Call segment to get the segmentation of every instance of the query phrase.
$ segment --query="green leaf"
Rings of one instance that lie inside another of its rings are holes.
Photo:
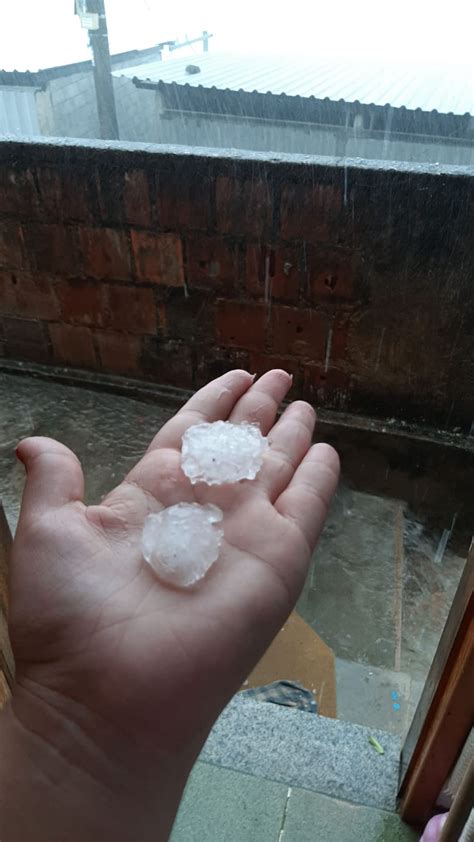
[[[370,736],[369,738],[369,742],[379,755],[380,754],[384,754],[384,750],[380,743],[379,742],[374,736]]]

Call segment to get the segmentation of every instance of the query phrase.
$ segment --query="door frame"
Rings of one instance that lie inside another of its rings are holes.
[[[461,751],[474,722],[474,541],[470,548],[464,569],[417,708],[401,753],[399,800],[401,817],[409,824],[421,826],[428,820],[436,805],[437,799]]]

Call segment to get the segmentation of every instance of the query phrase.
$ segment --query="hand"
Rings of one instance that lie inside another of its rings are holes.
[[[11,562],[11,635],[17,666],[17,683],[11,707],[23,727],[42,733],[80,774],[105,775],[110,789],[119,791],[122,774],[138,777],[137,791],[144,788],[143,779],[156,782],[167,762],[175,772],[181,761],[179,792],[213,722],[268,646],[293,607],[303,584],[309,561],[338,480],[338,455],[326,444],[311,445],[315,416],[312,408],[304,402],[293,402],[274,425],[277,410],[292,382],[283,371],[271,371],[255,383],[245,371],[234,371],[205,386],[159,431],[143,458],[99,506],[84,506],[84,479],[79,461],[65,446],[46,438],[27,438],[16,450],[28,473]],[[217,504],[223,511],[225,536],[220,558],[202,582],[189,589],[175,589],[162,583],[140,556],[140,536],[146,515],[182,501]],[[192,486],[179,468],[181,437],[190,424],[220,419],[258,421],[271,444],[257,479],[222,487]],[[74,731],[74,748],[63,747],[65,726]],[[55,740],[55,722],[61,724],[61,747]]]

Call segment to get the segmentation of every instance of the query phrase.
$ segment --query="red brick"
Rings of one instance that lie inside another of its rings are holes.
[[[47,339],[43,325],[40,321],[16,318],[5,317],[3,320],[3,332],[5,341],[9,356],[29,360],[44,362],[48,361],[49,353]]]
[[[293,379],[292,385],[286,397],[292,399],[301,396],[300,387],[301,389],[301,376],[299,360],[294,358],[280,357],[258,353],[251,353],[249,363],[251,372],[256,373],[259,377],[269,371],[276,369],[282,369],[292,375]]]
[[[92,278],[125,280],[130,277],[130,265],[128,241],[125,232],[107,228],[97,228],[81,227],[79,231],[79,238],[84,274]]]
[[[144,375],[155,382],[171,385],[180,388],[188,388],[193,386],[193,356],[190,347],[182,343],[168,341],[164,342],[155,338],[145,338],[142,360],[142,367]]]
[[[324,358],[327,329],[325,321],[320,314],[310,309],[300,309],[275,305],[271,309],[272,345],[275,351],[280,354],[301,357],[318,361]]]
[[[273,369],[282,369],[292,375],[296,380],[298,376],[300,363],[299,360],[291,357],[279,357],[256,352],[251,352],[249,360],[250,370],[259,376]]]
[[[101,326],[104,322],[104,311],[101,294],[101,286],[97,283],[79,280],[64,282],[58,286],[58,295],[61,307],[62,319],[66,322]]]
[[[39,202],[33,176],[31,170],[17,170],[3,165],[0,169],[0,212],[30,217],[32,215],[36,216],[38,212]]]
[[[342,207],[342,197],[340,188],[330,184],[317,184],[313,185],[289,184],[283,188],[280,211],[281,225],[281,232],[283,239],[303,239],[313,243],[326,242],[332,237],[334,229],[332,222],[338,215]]]
[[[218,343],[223,345],[246,348],[263,348],[265,343],[265,332],[267,316],[267,308],[257,304],[243,303],[234,301],[218,300],[217,305],[217,313],[216,322]]]
[[[350,385],[350,378],[346,371],[331,366],[326,372],[323,365],[305,365],[303,372],[303,395],[305,399],[311,402],[328,403],[341,409],[345,407],[347,397],[347,393]]]
[[[92,217],[92,210],[91,191],[89,183],[88,172],[69,168],[65,170],[41,166],[36,168],[36,175],[39,191],[39,200],[40,210],[43,218],[49,217],[57,221],[64,220],[75,220],[88,223]]]
[[[158,328],[162,333],[166,333],[168,329],[168,316],[166,303],[162,301],[158,301],[156,305],[157,316],[158,322]]]
[[[21,227],[18,223],[8,220],[0,220],[0,266],[16,268],[24,268],[27,264],[24,246],[23,233]]]
[[[163,171],[158,174],[157,200],[158,220],[161,228],[176,230],[187,229],[192,230],[208,228],[210,224],[211,190],[211,183],[210,178],[197,172],[195,178],[191,177],[189,165],[187,163],[182,169],[179,165],[175,170],[169,172]]]
[[[243,369],[249,371],[253,371],[249,362],[249,356],[248,352],[232,348],[228,349],[217,348],[210,355],[207,347],[201,348],[197,347],[197,361],[196,386],[199,387],[204,385],[213,379],[218,377],[229,371],[236,369]]]
[[[356,259],[354,255],[346,255],[335,252],[321,252],[309,246],[307,250],[307,262],[311,295],[313,301],[324,299],[350,300],[353,296],[354,279],[356,267]]]
[[[171,289],[164,302],[159,302],[158,313],[160,330],[171,339],[177,339],[194,344],[199,343],[210,344],[215,340],[215,302],[213,294],[209,292],[192,290],[188,296],[184,296],[181,290]]]
[[[348,335],[351,327],[350,314],[341,313],[334,318],[329,361],[330,366],[342,366],[346,365],[347,361]]]
[[[157,330],[157,322],[153,291],[149,289],[121,286],[107,286],[103,288],[106,311],[105,325],[114,330],[121,330],[137,334],[155,334]]]
[[[184,284],[183,258],[181,241],[177,236],[170,234],[153,234],[132,230],[131,234],[133,251],[135,259],[137,275],[139,279],[169,286],[180,286]]]
[[[272,219],[272,205],[270,191],[267,183],[260,179],[240,181],[226,176],[218,176],[216,184],[217,226],[219,231],[236,235],[248,235],[258,237],[269,235]]]
[[[92,331],[88,328],[80,326],[74,326],[63,324],[49,324],[49,331],[55,360],[59,362],[82,367],[96,368],[96,357],[94,348]]]
[[[123,189],[124,185],[124,173],[115,166],[110,167],[106,165],[101,165],[93,174],[93,179],[95,188],[97,195],[100,219],[105,223],[111,227],[118,223],[123,223],[124,219]]]
[[[47,320],[53,320],[59,318],[60,309],[55,290],[54,278],[48,275],[19,271],[5,271],[0,271],[0,292],[1,308],[4,313],[15,315]]]
[[[98,330],[95,334],[102,366],[103,370],[121,374],[135,374],[140,373],[140,359],[142,351],[142,341],[139,337],[121,333],[108,333]]]
[[[29,267],[41,271],[54,274],[80,275],[76,229],[59,224],[51,224],[31,223],[23,226],[24,245]]]
[[[125,173],[124,177],[123,198],[126,221],[132,224],[147,226],[151,225],[151,209],[147,174],[142,170],[132,170]]]
[[[262,297],[266,295],[271,299],[275,298],[290,301],[297,301],[299,293],[302,275],[300,250],[296,247],[273,247],[262,245],[248,245],[246,256],[246,275],[247,289],[249,293]]]
[[[227,243],[219,238],[210,238],[200,237],[187,239],[187,248],[188,266],[187,277],[190,287],[205,288],[221,288],[230,294],[236,288],[238,281],[238,254],[237,247],[233,244]]]

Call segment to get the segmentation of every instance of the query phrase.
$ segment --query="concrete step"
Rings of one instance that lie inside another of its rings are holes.
[[[237,695],[220,717],[210,735],[201,755],[202,761],[269,780],[308,790],[353,803],[388,811],[395,810],[401,745],[400,737],[385,731],[306,713],[272,704],[250,701]],[[375,736],[385,751],[379,755],[369,742],[369,736]]]

